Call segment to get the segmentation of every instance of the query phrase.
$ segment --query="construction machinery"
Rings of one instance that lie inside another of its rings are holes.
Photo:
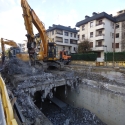
[[[21,52],[19,47],[16,42],[12,41],[14,40],[10,40],[2,38],[1,39],[1,43],[2,53],[6,54],[5,53],[5,45],[7,45],[11,46],[9,51],[10,51],[12,57],[16,57],[24,61],[28,61],[29,59],[29,58],[28,54],[22,53]]]
[[[10,101],[9,98],[5,84],[1,76],[0,77],[0,125],[17,125],[17,122],[15,118],[14,119],[14,114],[12,106]]]
[[[71,56],[68,56],[66,51],[64,50],[63,50],[59,52],[60,57],[60,61],[64,63],[64,65],[68,65],[69,64],[71,60]]]
[[[56,45],[56,43],[52,42],[48,39],[44,25],[40,19],[38,17],[33,9],[31,8],[26,0],[21,0],[21,4],[23,12],[23,16],[25,24],[25,27],[27,31],[27,35],[26,35],[28,40],[27,45],[29,56],[29,60],[30,58],[31,65],[35,65],[38,64],[40,65],[46,62],[48,66],[53,66],[58,68],[61,69],[65,66],[64,65],[63,63],[59,61],[59,58],[57,58]],[[40,39],[37,38],[39,38],[36,34],[35,36],[33,30],[33,25],[35,26],[39,33]]]

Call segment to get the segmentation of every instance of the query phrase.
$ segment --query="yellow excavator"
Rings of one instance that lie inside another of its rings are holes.
[[[29,55],[25,53],[21,53],[20,49],[16,42],[12,41],[14,40],[10,40],[2,38],[1,39],[1,45],[2,53],[6,54],[5,53],[5,45],[7,45],[11,46],[10,49],[12,55],[10,56],[14,57],[18,57],[16,58],[20,59],[24,61],[28,61],[29,59]]]
[[[0,77],[0,125],[18,125],[16,120],[14,116],[13,108],[10,101],[7,91],[5,84],[1,76]]]
[[[53,66],[58,68],[61,69],[65,66],[64,65],[62,62],[61,63],[57,57],[56,47],[56,43],[52,42],[48,39],[44,25],[40,19],[38,17],[35,12],[29,5],[27,1],[28,0],[21,0],[21,4],[23,12],[23,15],[25,27],[27,31],[27,33],[26,35],[28,40],[27,45],[29,56],[29,60],[30,58],[31,65],[42,64],[45,62],[46,62],[48,66]],[[38,31],[39,36],[35,35],[34,34],[33,29],[33,25],[35,26]]]

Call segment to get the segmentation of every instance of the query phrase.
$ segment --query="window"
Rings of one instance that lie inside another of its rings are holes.
[[[65,39],[64,42],[67,43],[68,43],[68,39]]]
[[[99,20],[99,25],[102,24],[102,20]]]
[[[56,30],[56,34],[58,34],[63,35],[63,31],[61,30]]]
[[[114,28],[114,24],[115,23],[111,22],[111,27]]]
[[[116,36],[116,38],[119,38],[119,33],[117,33]]]
[[[54,33],[54,29],[52,32],[52,36]]]
[[[99,31],[99,35],[102,35],[102,31]]]
[[[65,36],[68,36],[68,32],[65,32]]]
[[[119,26],[117,23],[115,27],[116,29],[120,27]]]
[[[114,38],[114,33],[112,33],[112,38]]]
[[[85,39],[85,35],[83,34],[82,36],[82,40]]]
[[[98,43],[97,47],[103,46],[102,45],[102,41],[98,41]]]
[[[75,46],[74,48],[74,52],[76,50]]]
[[[76,34],[74,34],[74,38],[76,38]]]
[[[82,28],[82,30],[85,30],[85,25],[83,25]]]
[[[70,33],[70,37],[72,37],[72,33]]]
[[[116,48],[119,48],[119,43],[116,43]]]
[[[93,37],[93,32],[90,32],[90,38]]]
[[[79,35],[77,36],[78,38],[79,40]]]
[[[93,22],[90,22],[90,27],[93,27]]]
[[[93,42],[90,42],[90,47],[93,48]]]

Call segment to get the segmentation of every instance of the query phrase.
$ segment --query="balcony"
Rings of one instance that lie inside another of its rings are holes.
[[[95,51],[104,51],[104,45],[97,45],[92,49]]]
[[[103,22],[101,23],[97,23],[96,26],[96,30],[105,28],[105,23]]]
[[[77,40],[74,40],[70,39],[70,44],[77,44]]]
[[[56,32],[56,34],[62,35],[64,34],[60,32]]]
[[[100,40],[105,38],[105,35],[103,34],[97,34],[96,36],[96,40]]]
[[[63,41],[56,40],[56,42],[63,43]]]

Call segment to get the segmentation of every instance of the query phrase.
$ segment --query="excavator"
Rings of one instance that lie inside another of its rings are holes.
[[[68,56],[66,51],[64,50],[63,50],[59,52],[60,57],[60,61],[64,63],[64,65],[68,65],[69,64],[71,60],[71,56]]]
[[[50,40],[47,35],[44,25],[40,19],[38,17],[35,12],[29,5],[27,1],[28,0],[21,0],[21,6],[23,11],[23,15],[25,27],[27,31],[27,32],[26,36],[28,40],[27,45],[29,55],[29,59],[31,63],[32,66],[38,65],[42,65],[46,63],[48,66],[52,66],[56,67],[60,69],[62,69],[64,68],[64,64],[62,62],[61,63],[57,57],[56,47],[56,43],[50,41]],[[39,37],[37,35],[34,35],[33,26],[34,25],[38,31],[39,36],[40,36],[40,39],[38,39]]]
[[[2,53],[6,54],[5,53],[5,45],[7,45],[11,46],[10,49],[12,55],[10,56],[14,57],[18,57],[16,58],[20,59],[24,61],[28,61],[29,59],[29,58],[28,54],[21,53],[20,49],[16,42],[12,41],[14,40],[10,40],[2,38],[1,39],[1,43]]]

